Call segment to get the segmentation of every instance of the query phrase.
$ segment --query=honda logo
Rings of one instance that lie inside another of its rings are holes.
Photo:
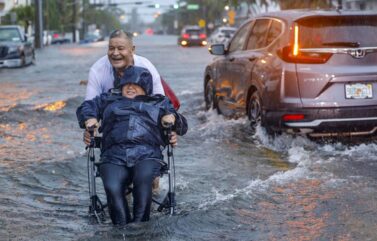
[[[366,53],[367,52],[363,49],[351,49],[353,50],[348,50],[348,54],[349,54],[354,58],[359,59],[365,57]]]

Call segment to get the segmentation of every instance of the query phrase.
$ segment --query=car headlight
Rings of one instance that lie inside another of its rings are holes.
[[[8,53],[19,52],[21,49],[21,47],[19,46],[10,46],[8,49]]]

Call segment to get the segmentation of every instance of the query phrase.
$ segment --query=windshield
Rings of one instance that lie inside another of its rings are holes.
[[[220,32],[226,35],[230,35],[234,34],[235,30],[223,30]]]
[[[16,42],[21,41],[21,37],[18,30],[14,28],[1,28],[0,31],[0,41],[7,41]]]
[[[369,16],[325,16],[306,18],[298,21],[299,29],[299,42],[301,48],[320,48],[343,47],[377,47],[377,16]]]

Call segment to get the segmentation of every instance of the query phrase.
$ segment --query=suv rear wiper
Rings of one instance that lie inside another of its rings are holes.
[[[322,43],[322,45],[326,46],[343,47],[359,47],[360,45],[360,43],[358,42],[324,42],[326,43]]]

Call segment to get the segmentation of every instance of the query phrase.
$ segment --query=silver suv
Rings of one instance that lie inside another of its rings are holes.
[[[312,137],[318,137],[340,135],[349,135],[354,136],[375,134],[377,129],[377,13],[362,11],[327,11],[290,10],[265,14],[247,21],[240,27],[228,45],[218,44],[210,46],[210,53],[219,56],[206,67],[204,79],[206,109],[215,108],[224,115],[248,115],[253,128],[259,123],[271,132],[290,132],[307,134]]]

